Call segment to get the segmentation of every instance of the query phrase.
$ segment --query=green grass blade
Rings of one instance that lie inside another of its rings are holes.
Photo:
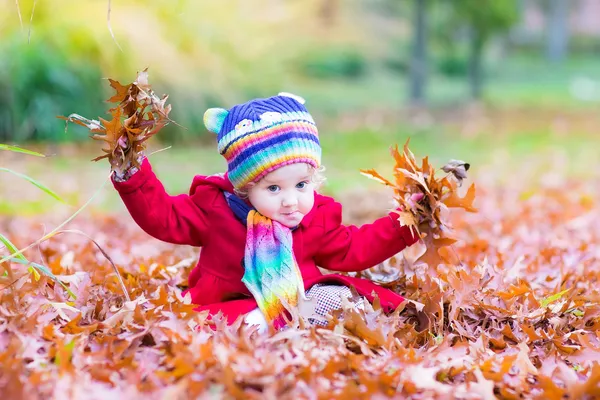
[[[60,196],[50,189],[44,185],[37,181],[32,178],[28,177],[28,176],[7,168],[0,167],[0,171],[3,171],[11,173],[24,179],[28,181],[54,198],[59,201],[66,204],[66,203]]]
[[[38,271],[35,267],[31,266],[27,268],[29,269],[28,270],[32,275],[33,273],[35,281],[39,281],[39,280],[41,277],[40,273]]]
[[[45,275],[49,277],[62,286],[73,299],[77,298],[75,294],[57,277],[45,266],[38,264],[34,262],[30,262],[30,264],[40,272]]]
[[[15,146],[3,144],[0,144],[0,150],[3,150],[15,152],[22,153],[39,157],[46,157],[45,155],[40,153],[29,150]]]
[[[18,251],[18,250],[10,240],[0,233],[0,242],[2,242],[6,247],[9,251],[10,253],[14,253]],[[17,257],[23,261],[28,262],[28,261],[23,254],[18,254]]]
[[[25,261],[16,258],[12,258],[11,261],[32,267],[42,274],[47,276],[57,283],[61,285],[73,299],[77,298],[75,294],[55,275],[53,274],[51,270],[47,268],[47,267],[37,263],[25,260]]]
[[[15,252],[1,259],[0,260],[0,264],[12,258],[21,254],[30,248],[52,237],[64,226],[72,220],[92,202],[101,191],[110,179],[110,173],[104,182],[84,205],[81,207],[66,220],[43,237],[37,240],[26,247]]]

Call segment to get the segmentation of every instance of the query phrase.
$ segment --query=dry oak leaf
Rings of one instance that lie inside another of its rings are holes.
[[[456,178],[460,185],[462,185],[462,181],[467,178],[466,171],[468,171],[470,167],[470,164],[460,160],[456,160],[452,159],[447,164],[442,167],[442,170],[447,173],[451,173]]]

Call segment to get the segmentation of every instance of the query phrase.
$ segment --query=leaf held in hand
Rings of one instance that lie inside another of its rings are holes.
[[[381,176],[378,172],[373,169],[369,169],[371,170],[360,170],[361,174],[367,177],[385,185],[393,187],[394,185],[389,181],[385,178]]]
[[[449,196],[442,201],[447,207],[454,208],[462,208],[470,212],[476,212],[477,210],[473,205],[475,198],[475,186],[473,183],[469,188],[467,192],[463,198],[459,197],[457,193],[453,191],[449,193]]]
[[[110,86],[117,92],[106,101],[118,104],[109,110],[110,119],[91,120],[76,114],[72,114],[67,117],[57,117],[88,128],[92,139],[105,142],[108,147],[102,149],[103,154],[93,159],[94,162],[108,157],[113,170],[121,170],[129,166],[139,167],[140,154],[145,150],[147,140],[158,132],[171,121],[168,116],[171,110],[171,106],[166,104],[167,96],[160,98],[152,91],[151,86],[148,82],[148,74],[147,69],[138,73],[136,80],[132,83],[124,85],[114,79],[109,79]]]
[[[400,224],[410,227],[418,232],[422,238],[426,238],[427,250],[419,259],[434,268],[441,263],[446,263],[450,261],[446,255],[448,251],[440,251],[444,247],[448,246],[456,240],[448,236],[450,223],[442,219],[442,210],[449,208],[461,208],[472,213],[478,211],[473,205],[475,197],[475,184],[471,185],[464,197],[460,197],[458,193],[459,184],[466,178],[466,171],[471,167],[468,163],[458,160],[452,160],[442,168],[445,172],[450,173],[456,180],[446,177],[436,178],[434,169],[427,157],[423,158],[419,166],[414,155],[408,147],[409,139],[400,152],[397,145],[391,148],[391,154],[395,162],[393,173],[395,178],[393,183],[384,178],[375,170],[361,170],[361,174],[393,188],[396,200],[400,207],[398,211]]]
[[[460,186],[463,180],[467,178],[466,170],[467,172],[470,168],[470,164],[460,160],[456,160],[452,159],[447,164],[442,167],[442,170],[447,173],[451,173],[458,181]]]

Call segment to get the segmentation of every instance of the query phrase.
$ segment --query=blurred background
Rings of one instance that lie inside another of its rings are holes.
[[[532,184],[564,184],[563,177],[596,178],[600,95],[600,0],[228,0],[210,1],[174,0],[91,0],[75,2],[64,0],[0,0],[0,143],[18,144],[50,155],[43,159],[0,150],[0,165],[31,176],[59,193],[72,207],[83,203],[105,180],[109,171],[108,162],[92,163],[88,160],[100,154],[101,144],[89,139],[87,130],[71,124],[68,129],[55,116],[75,113],[95,119],[106,114],[111,90],[105,77],[132,83],[138,71],[149,68],[150,82],[158,94],[168,94],[173,110],[170,116],[186,129],[170,124],[154,138],[151,150],[172,147],[151,157],[155,169],[170,192],[186,192],[193,175],[223,171],[225,164],[216,151],[213,136],[203,127],[202,116],[207,107],[230,107],[237,103],[287,90],[304,97],[319,126],[328,181],[323,191],[355,201],[365,191],[379,191],[379,186],[358,174],[360,168],[375,168],[390,177],[392,161],[387,148],[409,140],[417,157],[429,155],[439,168],[452,157],[471,162],[473,178],[482,188],[494,181],[526,180]],[[23,180],[5,173],[0,176],[0,215],[28,215],[50,210],[48,196]],[[112,189],[106,188],[94,205],[104,210],[123,209]]]

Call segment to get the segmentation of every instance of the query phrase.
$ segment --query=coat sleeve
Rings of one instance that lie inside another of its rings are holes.
[[[364,225],[359,228],[355,226],[346,226],[342,224],[342,206],[336,202],[332,202],[322,206],[324,232],[320,248],[315,256],[316,263],[321,267],[336,271],[360,271],[374,266],[382,262],[418,241],[418,237],[409,227],[401,226],[397,219],[397,215],[393,212],[369,224]]]
[[[113,179],[113,184],[132,217],[145,232],[156,238],[170,243],[202,246],[207,236],[208,226],[207,211],[210,205],[212,191],[197,190],[193,195],[182,194],[175,196],[169,195],[160,181],[153,172],[150,164],[146,158],[142,164],[141,169],[125,182],[118,182]]]

